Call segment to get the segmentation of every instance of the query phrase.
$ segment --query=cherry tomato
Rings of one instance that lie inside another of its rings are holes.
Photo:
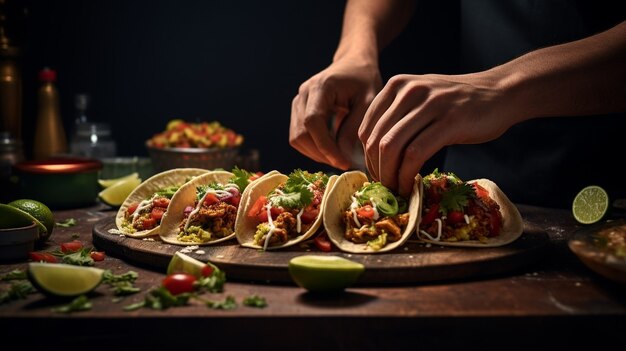
[[[255,202],[248,212],[248,217],[255,217],[259,215],[259,213],[263,210],[264,212],[264,207],[268,199],[264,196],[260,196]]]
[[[178,295],[182,293],[194,292],[194,284],[197,280],[195,276],[191,274],[187,273],[175,273],[168,276],[162,280],[162,286],[166,288],[172,295]]]
[[[140,203],[132,203],[127,209],[127,215],[129,216],[133,214],[136,210],[139,204]]]
[[[301,216],[301,222],[305,224],[309,224],[315,221],[317,218],[319,214],[319,209],[309,205],[304,210]]]
[[[91,258],[95,261],[103,261],[105,258],[105,252],[103,251],[92,251],[90,254]]]
[[[329,252],[332,250],[332,246],[330,241],[329,240],[327,235],[326,232],[322,232],[313,241],[317,248],[321,251],[325,252]]]
[[[439,218],[439,209],[440,205],[438,203],[431,205],[428,211],[424,213],[421,221],[421,225],[428,225],[435,221],[435,219]]]
[[[465,221],[464,213],[461,211],[450,211],[449,213],[448,211],[446,222],[450,224],[455,224],[460,223]]]
[[[32,261],[39,262],[56,263],[58,262],[57,258],[53,255],[49,253],[45,252],[31,252],[30,251],[29,256]]]
[[[83,247],[82,243],[81,242],[77,240],[72,240],[74,241],[62,243],[60,248],[63,253],[71,253],[76,252],[82,249]]]
[[[357,216],[361,218],[373,219],[375,212],[372,206],[370,205],[365,205],[355,210],[357,211]]]
[[[151,213],[151,218],[158,222],[160,221],[163,216],[163,215],[166,210],[165,208],[161,207],[153,207]]]
[[[204,277],[210,277],[213,273],[214,269],[210,265],[206,265],[202,268],[201,273],[201,275]]]
[[[219,198],[214,194],[212,193],[208,193],[210,194],[207,194],[204,200],[204,204],[208,206],[215,204],[220,202]]]
[[[153,204],[155,207],[159,207],[167,209],[168,205],[169,206],[170,201],[171,200],[166,197],[158,197],[153,200]]]

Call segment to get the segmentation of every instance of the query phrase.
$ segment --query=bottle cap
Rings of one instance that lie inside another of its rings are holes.
[[[46,67],[39,72],[39,79],[44,82],[52,82],[56,81],[56,71]]]

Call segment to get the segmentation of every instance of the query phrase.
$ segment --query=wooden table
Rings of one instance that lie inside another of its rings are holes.
[[[136,285],[143,291],[115,303],[107,285],[101,285],[91,296],[93,309],[67,315],[50,311],[57,303],[38,293],[0,306],[0,335],[3,341],[11,338],[35,346],[60,347],[74,342],[94,348],[129,346],[159,347],[169,344],[202,349],[220,347],[250,346],[256,348],[307,350],[332,349],[360,349],[369,350],[455,346],[523,348],[542,346],[568,346],[608,344],[626,331],[626,287],[609,281],[586,268],[567,247],[566,241],[578,227],[569,211],[518,206],[526,220],[542,228],[549,234],[551,244],[544,257],[537,262],[512,271],[486,276],[412,284],[356,286],[337,296],[315,296],[292,284],[266,284],[261,282],[227,281],[224,293],[206,296],[217,301],[230,294],[240,303],[244,297],[255,294],[265,297],[270,305],[263,309],[241,306],[233,310],[212,310],[197,302],[163,311],[144,309],[131,312],[122,311],[124,306],[142,299],[146,291],[159,284],[166,274],[151,267],[135,265],[110,255],[96,266],[121,273],[131,270],[140,273]],[[54,212],[57,221],[75,217],[79,224],[69,228],[55,227],[49,250],[78,234],[80,241],[90,247],[93,224],[114,212],[101,204],[89,208]],[[0,274],[27,267],[27,262],[0,264]],[[9,286],[5,283],[0,283],[3,290]]]

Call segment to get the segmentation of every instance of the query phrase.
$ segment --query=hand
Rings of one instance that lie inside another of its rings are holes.
[[[299,89],[298,95],[293,99],[290,128],[290,144],[298,151],[316,161],[328,164],[334,167],[345,170],[351,166],[350,156],[354,145],[358,142],[357,131],[367,108],[383,84],[377,65],[359,64],[348,59],[337,61],[302,84]],[[334,121],[329,129],[329,123],[334,116]]]
[[[511,103],[505,103],[503,98],[507,91],[498,85],[498,80],[483,73],[453,76],[439,75],[400,75],[393,77],[376,97],[367,111],[358,132],[359,138],[363,144],[368,169],[373,178],[380,181],[385,185],[405,196],[411,192],[415,176],[426,161],[444,146],[455,144],[470,144],[486,142],[497,138],[515,123],[519,114]]]

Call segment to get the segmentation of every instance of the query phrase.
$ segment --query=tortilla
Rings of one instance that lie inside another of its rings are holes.
[[[130,193],[119,209],[116,216],[116,222],[117,230],[123,234],[130,237],[141,238],[158,234],[160,225],[148,230],[139,231],[132,233],[122,227],[126,211],[131,204],[141,202],[156,192],[165,188],[175,186],[181,186],[194,177],[209,172],[208,170],[196,168],[178,168],[156,174],[144,181]]]
[[[470,247],[494,247],[506,245],[514,241],[522,235],[523,231],[523,219],[518,209],[508,198],[504,193],[493,181],[486,179],[478,179],[468,181],[470,184],[475,182],[488,191],[490,197],[499,205],[503,220],[502,226],[500,233],[497,237],[488,238],[486,243],[476,240],[458,241],[454,242],[440,241],[432,240],[419,234],[419,224],[416,229],[417,236],[421,241],[438,245],[443,246]]]
[[[359,190],[365,182],[369,181],[366,174],[360,171],[349,171],[340,175],[335,184],[328,195],[323,213],[323,220],[326,231],[330,239],[337,247],[343,251],[353,253],[378,253],[390,251],[404,244],[414,231],[421,211],[420,207],[421,201],[419,189],[421,185],[421,176],[416,176],[413,190],[408,201],[409,221],[405,229],[402,233],[401,239],[397,241],[388,243],[380,249],[376,250],[364,243],[355,243],[345,238],[345,225],[342,219],[344,212],[350,208],[352,194]]]
[[[259,245],[254,242],[254,238],[258,222],[255,217],[248,217],[247,215],[251,208],[260,196],[264,196],[287,180],[289,176],[273,170],[272,174],[268,174],[260,179],[253,185],[248,186],[242,195],[241,201],[235,226],[236,238],[241,246],[258,249],[263,249],[263,246]],[[267,250],[282,249],[297,244],[313,236],[320,227],[323,220],[323,213],[328,193],[333,187],[337,178],[336,174],[329,177],[320,206],[320,212],[310,228],[304,233],[280,245],[268,246]]]

